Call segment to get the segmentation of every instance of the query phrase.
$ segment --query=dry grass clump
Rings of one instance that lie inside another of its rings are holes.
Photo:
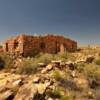
[[[12,57],[7,53],[0,53],[0,57],[3,63],[3,67],[8,70],[11,68],[12,68],[13,64],[14,66],[14,61],[13,57]]]
[[[62,76],[60,71],[58,70],[54,70],[52,74],[52,75],[57,81],[61,81],[59,80],[63,79],[63,76]]]
[[[33,74],[37,72],[39,66],[37,66],[39,65],[32,60],[34,59],[24,59],[20,64],[18,67],[18,71],[17,69],[16,73],[21,74]]]
[[[90,78],[95,79],[95,80],[100,82],[100,67],[95,64],[91,63],[93,64],[88,64],[85,66],[83,71],[85,72],[86,76]]]
[[[46,54],[41,53],[39,54],[34,57],[34,61],[38,63],[43,63],[47,64],[50,63],[53,58],[53,54],[44,53]]]
[[[62,61],[66,61],[69,58],[69,53],[66,52],[64,54],[60,54],[58,53],[58,54],[48,54],[48,53],[46,53],[44,54],[44,53],[41,53],[34,57],[39,60],[38,61],[42,62],[47,61],[47,62],[49,61],[49,62],[53,60],[62,60]],[[49,60],[47,61],[47,60]]]
[[[100,66],[100,58],[99,58],[95,60],[95,64]]]
[[[65,89],[59,86],[56,86],[54,90],[49,90],[47,93],[48,96],[55,99],[59,98],[59,100],[72,100],[70,99],[71,97],[67,94],[65,94]]]
[[[35,56],[36,57],[32,57],[24,58],[24,59],[20,64],[20,66],[18,66],[19,70],[18,68],[17,73],[22,74],[32,74],[33,72],[33,75],[36,71],[37,73],[37,71],[39,68],[38,62],[39,63],[44,63],[45,65],[49,63],[53,60],[67,60],[67,54],[63,55],[65,54],[62,55],[58,54],[57,55],[45,53],[46,54],[43,53],[41,53]]]

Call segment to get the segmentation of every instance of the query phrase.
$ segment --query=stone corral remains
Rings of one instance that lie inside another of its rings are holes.
[[[54,54],[59,53],[65,53],[63,52],[67,51],[71,52],[76,50],[77,48],[77,42],[74,41],[69,39],[62,36],[56,35],[51,35],[37,36],[33,36],[22,34],[14,38],[12,38],[8,40],[4,43],[4,52],[9,52],[10,54],[19,55],[26,56],[30,56],[40,52],[46,53],[50,53]]]

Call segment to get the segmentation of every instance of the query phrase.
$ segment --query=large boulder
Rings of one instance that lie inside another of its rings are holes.
[[[41,96],[38,98],[42,97],[44,94],[47,88],[50,84],[51,83],[30,83],[32,82],[25,84],[21,87],[20,86],[19,90],[16,95],[14,99],[15,100],[38,100],[36,99],[34,99],[38,96]],[[38,99],[39,100],[41,99]]]
[[[32,83],[28,83],[28,84],[23,85],[19,90],[14,99],[15,100],[34,100],[34,98],[38,91],[36,85],[35,87]]]

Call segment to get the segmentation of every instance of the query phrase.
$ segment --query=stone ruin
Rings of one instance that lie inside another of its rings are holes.
[[[30,56],[41,52],[46,53],[56,54],[57,53],[61,53],[61,54],[67,51],[71,52],[76,50],[77,48],[77,42],[74,41],[69,39],[62,36],[56,35],[50,35],[38,36],[34,36],[22,34],[14,38],[12,38],[10,39],[5,42],[3,47],[4,51],[5,52],[9,52],[11,54],[25,56]]]

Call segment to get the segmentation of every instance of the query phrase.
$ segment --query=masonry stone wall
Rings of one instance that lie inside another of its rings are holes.
[[[17,54],[25,56],[29,56],[36,53],[42,52],[46,53],[50,53],[55,54],[61,52],[59,53],[64,53],[66,51],[75,51],[77,48],[77,42],[74,41],[66,38],[62,36],[54,35],[38,36],[22,35],[20,35],[12,39],[6,41],[4,45],[4,51],[7,52],[11,53],[12,54]]]

